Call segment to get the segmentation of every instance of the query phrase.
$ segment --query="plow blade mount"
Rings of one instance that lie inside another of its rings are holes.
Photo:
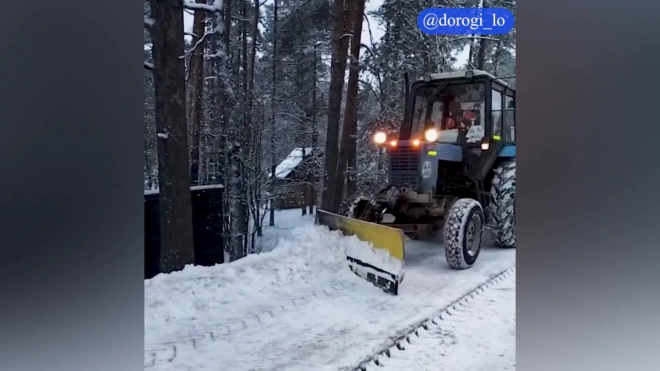
[[[403,269],[405,252],[404,247],[404,236],[402,231],[398,229],[347,217],[317,209],[316,223],[325,226],[332,230],[342,231],[346,235],[355,235],[359,240],[369,243],[372,247],[349,245],[346,250],[346,256],[351,270],[358,275],[390,294],[397,295],[399,285],[403,279],[404,270]]]

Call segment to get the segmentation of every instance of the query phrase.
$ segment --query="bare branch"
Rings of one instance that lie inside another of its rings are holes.
[[[365,49],[373,58],[377,58],[376,57],[371,48],[367,45],[363,43],[361,43],[361,48]]]
[[[362,79],[360,79],[359,82],[368,88],[369,91],[373,94],[375,98],[379,103],[382,107],[384,104],[384,103],[381,98],[376,92],[373,88],[373,86],[368,82]]]
[[[242,18],[238,16],[231,16],[232,20],[246,22],[251,22],[252,20],[253,19]]]

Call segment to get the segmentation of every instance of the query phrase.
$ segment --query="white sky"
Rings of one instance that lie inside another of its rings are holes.
[[[363,21],[363,29],[361,39],[364,44],[371,46],[371,41],[369,33],[368,26],[371,26],[371,31],[374,41],[377,43],[384,34],[384,28],[378,24],[375,18],[371,16],[367,16],[369,23]],[[454,65],[455,68],[459,68],[465,65],[469,51],[467,47],[455,54],[457,61]],[[192,27],[194,19],[193,15],[187,12],[184,12],[184,23],[186,32],[192,32]],[[366,9],[367,12],[377,10],[382,4],[382,0],[367,0]],[[428,71],[432,73],[437,71]],[[270,4],[270,0],[266,2]]]

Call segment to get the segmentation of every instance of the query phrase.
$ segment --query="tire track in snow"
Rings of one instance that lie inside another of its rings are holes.
[[[391,338],[387,345],[358,364],[352,371],[398,370],[443,370],[442,364],[448,361],[447,370],[461,370],[460,364],[466,358],[478,356],[489,351],[493,353],[489,365],[482,365],[484,370],[495,369],[502,370],[515,369],[515,341],[503,345],[514,349],[514,354],[505,354],[488,348],[492,346],[496,347],[501,344],[484,344],[477,341],[479,349],[461,349],[461,339],[474,336],[470,332],[487,332],[487,329],[478,329],[479,325],[488,326],[504,303],[515,307],[515,268],[511,268],[493,277],[440,311],[435,315],[401,332],[399,336]],[[504,321],[512,321],[505,326],[515,328],[515,317]],[[503,363],[496,367],[493,363]]]
[[[327,289],[312,291],[298,295],[286,297],[277,305],[273,305],[256,313],[246,313],[243,317],[228,318],[208,328],[203,333],[187,335],[174,342],[168,342],[149,345],[149,349],[144,350],[144,368],[150,368],[163,363],[174,362],[180,352],[189,352],[210,342],[233,335],[249,328],[262,325],[284,314],[310,303],[317,298],[331,298],[340,293],[354,288],[355,283],[339,282]]]

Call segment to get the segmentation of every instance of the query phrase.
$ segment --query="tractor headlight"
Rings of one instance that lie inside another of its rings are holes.
[[[386,142],[387,138],[387,134],[383,132],[378,132],[374,134],[374,142],[378,144],[382,144]]]
[[[428,129],[424,134],[425,140],[429,142],[435,142],[438,138],[438,131],[434,129]]]

